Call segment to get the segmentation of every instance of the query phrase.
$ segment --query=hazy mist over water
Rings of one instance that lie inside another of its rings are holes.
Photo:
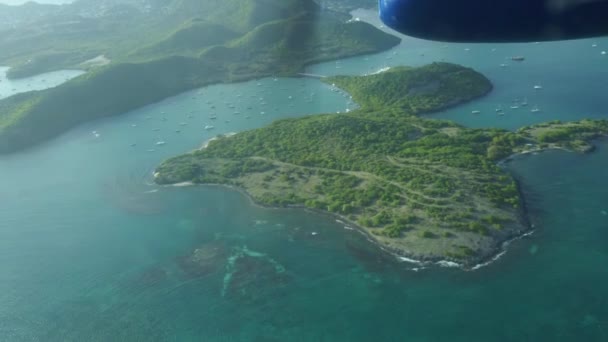
[[[43,4],[54,4],[58,5],[62,4],[66,4],[74,2],[74,0],[38,0],[34,1],[30,0],[0,0],[0,4],[13,5],[20,5],[29,2],[35,2]]]

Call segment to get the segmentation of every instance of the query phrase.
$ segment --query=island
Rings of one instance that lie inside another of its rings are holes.
[[[492,90],[491,82],[475,70],[448,63],[435,63],[418,68],[398,67],[375,75],[330,77],[323,80],[350,93],[361,108],[348,113],[317,115],[294,119],[279,120],[266,127],[214,139],[203,148],[165,161],[154,171],[157,184],[210,184],[231,186],[244,192],[257,204],[269,207],[298,207],[332,215],[362,232],[386,251],[419,262],[447,262],[469,267],[485,262],[500,253],[505,242],[522,235],[531,229],[518,183],[500,163],[515,154],[554,148],[589,152],[593,140],[608,133],[608,121],[585,120],[571,123],[554,122],[523,128],[516,132],[497,129],[469,129],[449,121],[432,119],[422,115],[478,98]]]
[[[242,81],[273,76],[296,76],[310,64],[386,50],[400,44],[400,39],[363,22],[344,20],[344,14],[326,10],[312,0],[174,0],[161,2],[149,0],[82,0],[69,5],[58,6],[31,4],[16,7],[0,5],[0,18],[11,18],[9,25],[0,24],[0,65],[10,65],[8,77],[24,77],[43,72],[67,68],[84,69],[88,72],[54,88],[15,95],[0,101],[0,153],[15,152],[52,138],[81,123],[99,118],[122,114],[188,90],[212,84]]]

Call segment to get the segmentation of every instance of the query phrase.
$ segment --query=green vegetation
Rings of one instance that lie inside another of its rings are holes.
[[[491,91],[492,86],[487,78],[471,69],[465,68],[455,68],[451,65],[446,63],[434,63],[424,68],[416,69],[404,67],[396,67],[380,74],[358,77],[337,76],[325,79],[326,83],[332,83],[350,93],[356,101],[365,110],[375,111],[387,108],[397,108],[404,111],[415,114],[438,110],[444,107],[467,101]]]
[[[449,122],[418,118],[416,114],[435,110],[483,95],[491,88],[488,81],[476,72],[453,64],[438,63],[415,69],[399,68],[382,74],[366,77],[337,77],[327,81],[350,85],[349,90],[366,94],[369,102],[362,102],[361,110],[346,114],[313,116],[277,121],[265,128],[244,132],[214,141],[205,149],[171,159],[158,167],[156,181],[162,184],[190,181],[203,184],[216,183],[236,186],[244,189],[260,204],[271,206],[297,206],[334,213],[356,223],[389,248],[423,258],[431,256],[445,258],[458,245],[488,244],[521,228],[518,219],[520,204],[517,188],[512,178],[487,157],[490,146],[508,146],[519,141],[506,131],[467,129]],[[397,87],[397,83],[383,82],[383,76],[390,80],[399,79],[404,89],[429,88],[425,82],[437,87],[439,101],[430,95],[408,95],[398,91],[385,92],[384,87]],[[367,103],[380,103],[374,94],[386,98],[387,94],[393,94],[385,108],[375,110]],[[464,79],[452,83],[452,75],[459,75]],[[245,170],[246,164],[254,162],[258,166]],[[468,82],[470,86],[463,91],[461,85]],[[374,89],[366,80],[382,89]]]
[[[399,39],[384,33],[367,24],[359,22],[345,23],[323,14],[313,2],[308,0],[281,0],[211,1],[175,0],[165,16],[158,14],[164,28],[178,19],[190,18],[168,33],[158,34],[155,42],[129,40],[131,50],[111,53],[100,47],[91,54],[89,49],[60,51],[61,44],[43,53],[37,53],[27,65],[37,71],[45,68],[35,62],[40,57],[50,63],[63,58],[47,56],[75,56],[80,53],[83,59],[102,53],[114,59],[110,65],[97,67],[85,74],[55,88],[0,100],[0,153],[12,152],[35,144],[57,135],[77,124],[96,118],[120,114],[192,88],[220,82],[233,82],[274,75],[293,76],[308,64],[387,49],[399,43]],[[8,37],[6,42],[0,39],[0,52],[13,41]],[[147,27],[151,22],[139,22],[136,15],[133,22]],[[104,39],[97,40],[93,34],[91,44],[101,44]],[[11,60],[0,53],[0,62]],[[24,47],[20,58],[31,52]],[[67,39],[62,34],[53,39]]]
[[[588,152],[594,149],[591,141],[600,137],[608,135],[608,120],[583,120],[575,122],[562,122],[558,120],[518,129],[518,133],[530,140],[543,145],[543,148],[563,148],[583,152]]]
[[[243,189],[259,204],[276,207],[296,206],[332,213],[355,223],[386,248],[420,259],[452,259],[469,264],[491,256],[503,241],[526,230],[521,220],[523,213],[518,188],[512,176],[496,165],[496,161],[546,141],[538,137],[560,132],[559,144],[565,144],[572,139],[585,142],[608,132],[608,121],[583,121],[565,124],[556,122],[524,128],[516,133],[495,129],[468,129],[450,122],[420,118],[417,114],[433,111],[484,95],[492,88],[486,78],[470,69],[447,63],[437,63],[419,68],[396,68],[388,72],[365,77],[337,77],[327,80],[349,90],[362,106],[360,110],[346,114],[318,115],[295,119],[279,120],[264,128],[243,132],[231,137],[222,137],[210,143],[207,148],[167,160],[157,168],[156,183],[163,184],[191,181],[200,184],[226,184]]]

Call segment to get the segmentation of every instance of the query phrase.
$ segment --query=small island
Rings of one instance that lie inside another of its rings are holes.
[[[590,141],[608,133],[608,121],[554,122],[523,128],[516,132],[494,129],[469,129],[448,121],[430,119],[418,116],[483,96],[493,88],[490,81],[474,70],[447,63],[436,63],[418,68],[396,68],[371,76],[326,78],[326,82],[350,92],[361,108],[350,113],[320,115],[277,121],[267,127],[217,138],[202,149],[167,160],[156,169],[155,180],[158,184],[192,183],[228,185],[244,191],[255,203],[270,207],[298,207],[331,214],[356,227],[384,249],[400,256],[427,262],[450,261],[468,267],[486,261],[500,252],[503,243],[530,230],[524,204],[515,179],[497,163],[514,154],[550,148],[589,151]]]

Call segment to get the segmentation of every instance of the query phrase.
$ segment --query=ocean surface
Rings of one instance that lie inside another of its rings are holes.
[[[207,86],[120,116],[88,123],[36,148],[0,158],[0,341],[608,341],[608,178],[608,143],[598,142],[598,151],[587,155],[553,151],[517,158],[508,166],[522,183],[535,229],[534,234],[512,243],[500,260],[472,272],[436,267],[421,269],[381,253],[358,234],[329,217],[296,210],[272,210],[256,207],[238,192],[219,187],[160,187],[150,184],[152,169],[166,158],[195,149],[217,134],[242,131],[266,125],[276,119],[357,108],[348,97],[313,79],[264,79],[239,84]],[[513,129],[539,121],[607,117],[608,57],[600,53],[608,47],[607,38],[559,43],[496,45],[472,45],[432,43],[408,38],[397,48],[377,55],[359,57],[310,67],[308,71],[321,74],[363,74],[394,65],[420,65],[441,60],[463,64],[485,73],[495,85],[493,93],[484,98],[432,116],[471,126]],[[27,82],[16,81],[10,92],[28,91]],[[505,57],[523,55],[527,60],[516,64]],[[358,10],[355,15],[366,21],[373,14]],[[515,99],[530,105],[511,110]],[[503,106],[508,114],[497,117],[495,107]],[[75,76],[70,72],[58,72],[58,80]],[[534,105],[543,111],[531,114]]]

